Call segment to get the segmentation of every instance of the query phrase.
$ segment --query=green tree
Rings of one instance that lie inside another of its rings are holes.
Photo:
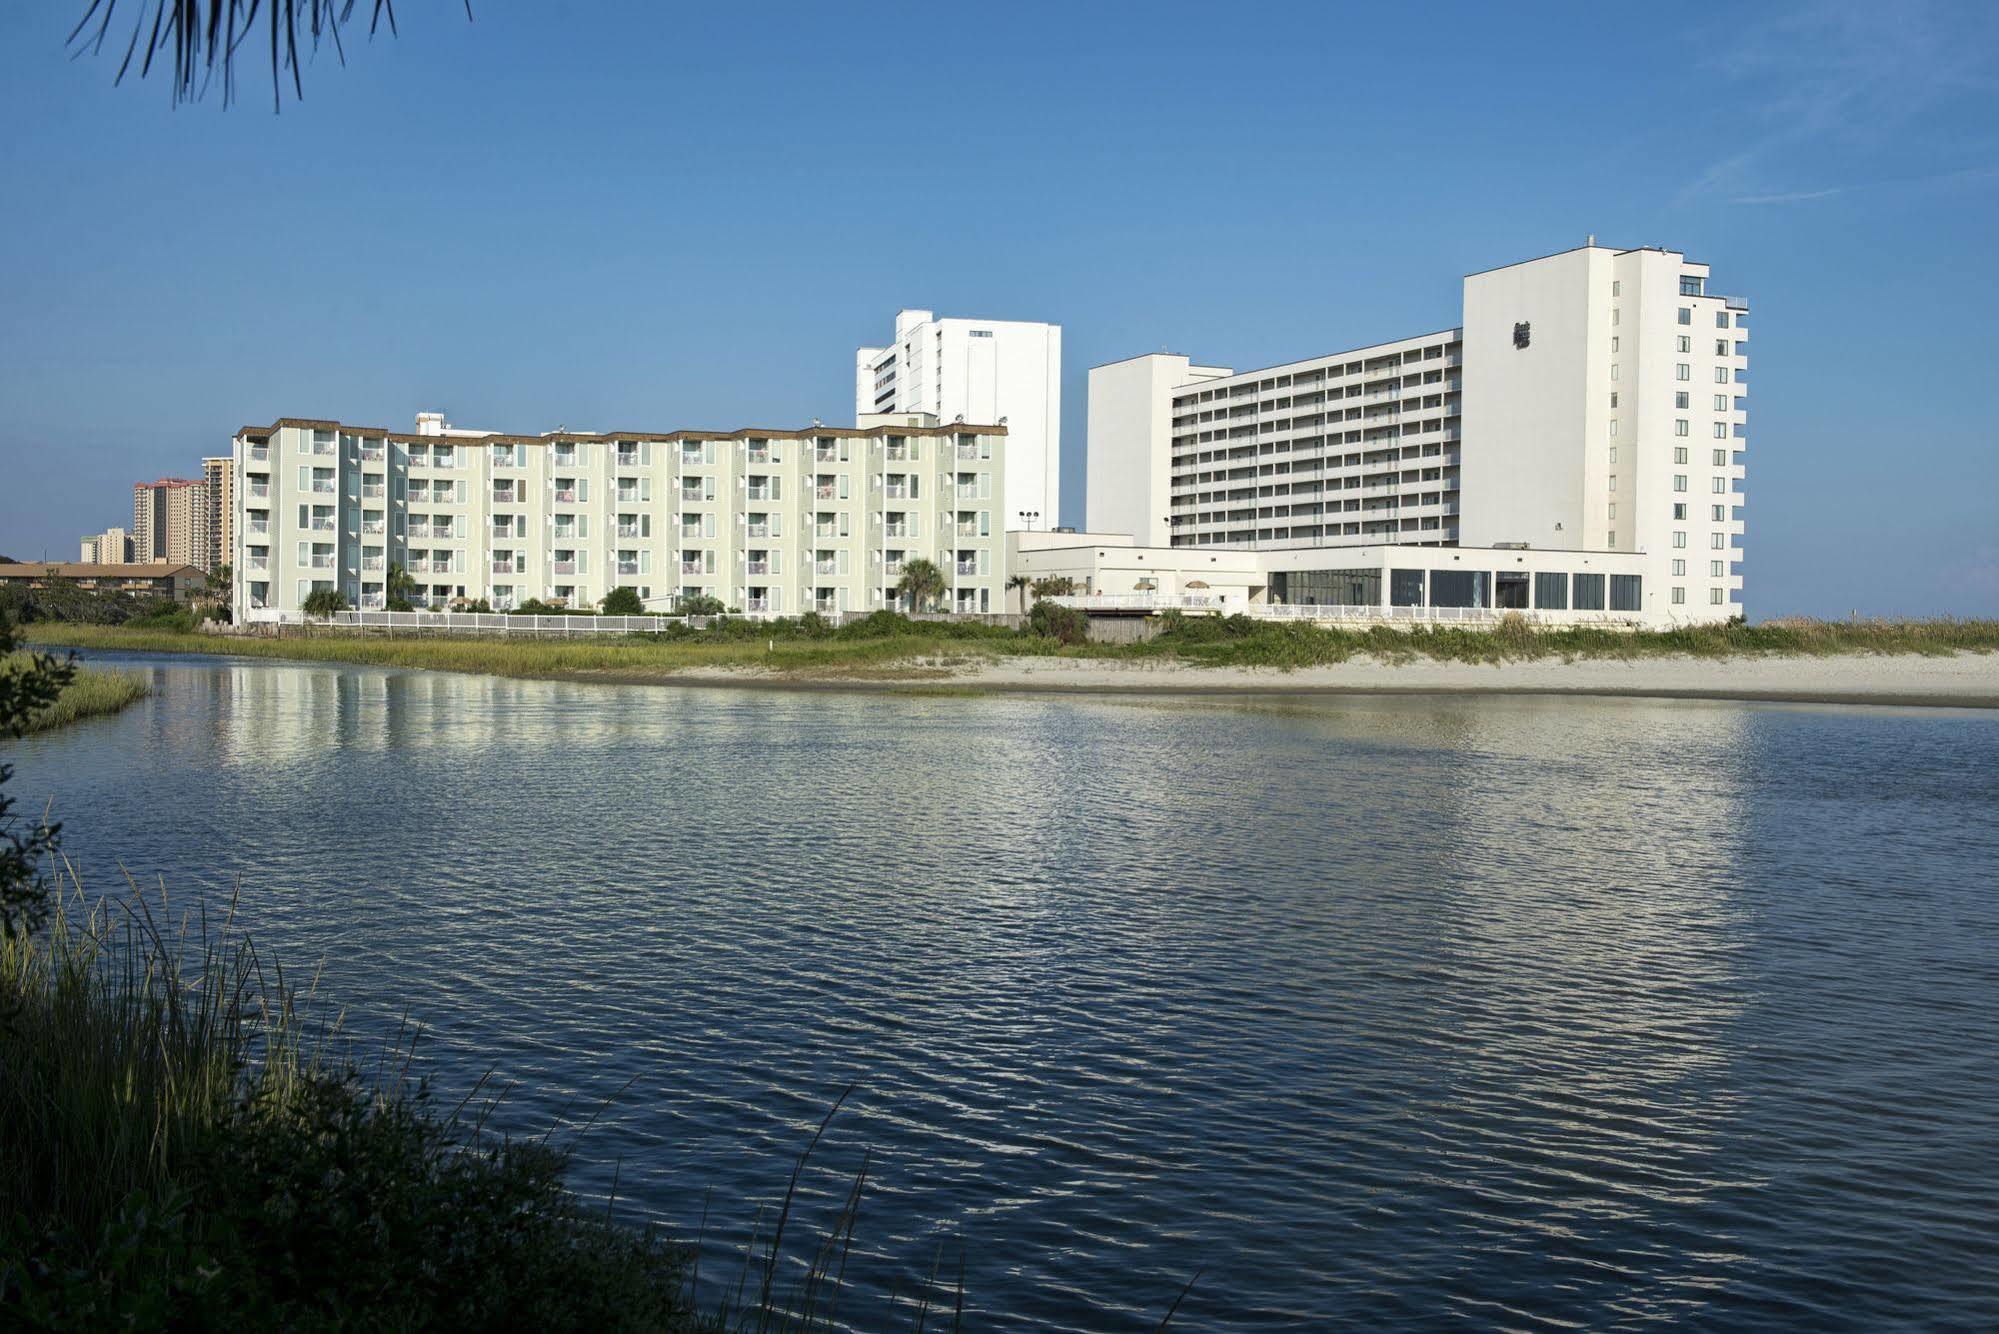
[[[1042,637],[1052,638],[1065,645],[1081,644],[1088,639],[1089,619],[1083,611],[1042,599],[1034,604],[1028,615],[1028,627],[1031,632]]]
[[[58,846],[60,824],[33,825],[25,835],[15,832],[11,798],[3,792],[13,767],[0,762],[0,939],[35,930],[46,916],[48,889],[41,870]],[[29,652],[12,666],[0,668],[0,736],[12,737],[24,734],[29,718],[54,702],[75,673],[74,658],[58,659],[49,654]],[[11,621],[0,614],[0,662],[16,647]]]
[[[1069,576],[1050,576],[1033,582],[1029,589],[1036,599],[1073,595],[1075,591],[1075,581]]]
[[[724,615],[727,607],[720,599],[711,595],[699,594],[691,596],[682,594],[676,601],[676,612],[684,616],[702,616],[711,617]]]
[[[1008,576],[1006,587],[1010,593],[1016,589],[1020,590],[1023,608],[1027,608],[1032,580],[1030,575],[1019,573]]]
[[[919,611],[930,609],[944,594],[946,587],[944,576],[936,564],[924,558],[913,558],[903,563],[901,576],[896,586],[897,593],[903,598],[906,609]]]
[[[385,579],[386,608],[392,611],[410,611],[414,609],[410,597],[417,587],[416,582],[401,563],[390,563]]]
[[[321,617],[328,616],[335,612],[347,610],[349,605],[345,596],[336,587],[315,588],[303,602],[302,609],[308,616]]]
[[[630,586],[620,586],[611,590],[601,601],[602,612],[606,615],[643,615],[645,610],[636,588]]]

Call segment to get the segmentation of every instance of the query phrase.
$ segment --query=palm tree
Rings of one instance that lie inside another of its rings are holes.
[[[386,574],[385,585],[386,605],[388,610],[412,610],[409,594],[417,588],[416,582],[401,563],[390,563]]]
[[[1023,613],[1029,608],[1031,586],[1033,581],[1029,575],[1018,573],[1009,576],[1006,586],[1009,592],[1020,589],[1021,602]]]
[[[896,590],[908,608],[921,611],[943,596],[946,586],[944,576],[936,564],[924,558],[915,558],[904,562]]]

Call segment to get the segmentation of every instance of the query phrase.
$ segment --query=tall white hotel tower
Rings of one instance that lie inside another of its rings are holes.
[[[1466,276],[1460,327],[1242,373],[1159,353],[1097,367],[1089,373],[1088,529],[1133,534],[1142,545],[1287,551],[1389,544],[1617,552],[1643,573],[1644,611],[1655,623],[1725,619],[1741,611],[1747,424],[1747,301],[1709,292],[1710,267],[1671,250],[1598,247],[1587,246]]]
[[[897,313],[895,343],[888,347],[860,348],[856,354],[856,424],[878,414],[929,414],[943,427],[957,422],[999,424],[1007,427],[1005,529],[1049,529],[1058,523],[1060,496],[1061,327],[1050,323],[937,318],[928,310],[903,310]]]

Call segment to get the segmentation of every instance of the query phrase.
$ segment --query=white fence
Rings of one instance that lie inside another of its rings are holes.
[[[1049,599],[1058,604],[1096,612],[1154,613],[1175,610],[1214,614],[1239,614],[1261,620],[1350,625],[1451,625],[1491,628],[1511,615],[1538,626],[1598,625],[1622,628],[1638,624],[1641,618],[1634,613],[1570,609],[1523,610],[1416,606],[1247,604],[1216,595],[1134,593],[1062,596]]]
[[[661,633],[676,625],[704,628],[712,618],[651,615],[513,615],[501,613],[401,612],[362,610],[339,611],[325,617],[310,617],[299,611],[262,608],[247,611],[243,619],[251,625],[319,625],[342,630],[370,629],[391,633],[408,632],[551,635]]]

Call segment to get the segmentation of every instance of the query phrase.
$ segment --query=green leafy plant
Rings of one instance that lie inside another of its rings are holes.
[[[642,615],[646,611],[636,588],[629,586],[620,586],[611,590],[601,601],[602,612],[606,615]]]
[[[307,616],[326,617],[336,612],[348,610],[349,605],[345,596],[339,589],[331,587],[315,588],[300,605]]]
[[[41,869],[45,859],[53,856],[59,844],[60,824],[42,823],[30,827],[26,833],[16,832],[12,798],[4,791],[13,767],[0,761],[0,947],[39,926],[47,910],[47,888]],[[22,655],[26,660],[0,673],[0,737],[22,736],[33,724],[36,717],[54,705],[77,671],[73,657],[58,659],[52,654],[33,652]],[[11,654],[16,643],[11,622],[0,613],[0,656]],[[0,1021],[5,1019],[8,1001],[0,994]]]
[[[921,557],[905,560],[896,588],[906,607],[918,611],[930,610],[945,593],[947,585],[940,568],[930,560]]]
[[[1028,630],[1038,636],[1055,640],[1063,645],[1075,645],[1087,642],[1089,625],[1087,614],[1078,609],[1043,600],[1035,602],[1028,615]]]

